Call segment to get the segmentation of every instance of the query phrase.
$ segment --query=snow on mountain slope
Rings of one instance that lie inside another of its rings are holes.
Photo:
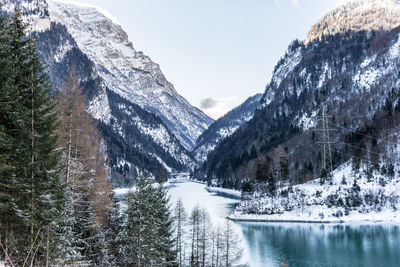
[[[168,176],[166,172],[186,172],[194,168],[195,164],[190,152],[183,146],[181,140],[190,145],[205,127],[204,120],[211,120],[184,100],[165,79],[157,65],[141,53],[135,51],[118,23],[113,23],[110,15],[102,15],[102,11],[97,8],[80,4],[74,5],[67,10],[53,2],[42,0],[4,0],[3,10],[11,14],[18,7],[24,21],[30,23],[27,30],[32,30],[37,43],[38,53],[48,69],[52,90],[57,90],[63,86],[65,74],[75,70],[87,99],[87,110],[98,122],[98,127],[105,141],[115,186],[123,186],[131,184],[139,173],[144,171],[147,175],[164,179]],[[186,116],[182,125],[177,123],[181,120],[181,116]],[[63,17],[56,12],[68,12]],[[144,102],[141,106],[136,104],[136,100]],[[67,20],[72,20],[77,26],[73,26]],[[52,11],[48,10],[49,5]]]
[[[3,0],[0,2],[4,5],[3,8],[6,12],[11,13],[17,8],[22,15],[24,22],[29,23],[32,31],[42,31],[50,28],[50,20],[48,14],[48,5],[46,0],[23,0],[25,1],[17,0]]]
[[[194,156],[198,162],[204,162],[206,159],[209,152],[214,149],[221,140],[233,134],[241,125],[250,120],[253,116],[256,109],[260,106],[260,101],[263,94],[257,94],[251,97],[250,97],[243,103],[239,106],[235,108],[222,117],[216,121],[197,139],[196,143],[196,147],[193,151]]]
[[[122,27],[111,20],[98,9],[90,6],[78,5],[68,1],[49,0],[49,13],[52,21],[65,25],[68,30],[75,40],[79,48],[94,62],[97,72],[108,88],[129,101],[136,104],[150,112],[159,116],[180,141],[186,149],[190,150],[194,147],[195,141],[200,134],[212,123],[212,119],[196,108],[192,106],[181,96],[175,90],[172,84],[167,81],[158,64],[152,62],[150,58],[141,52],[136,51]]]
[[[354,144],[349,143],[350,133],[342,128],[352,131],[368,131],[377,138],[386,136],[392,116],[399,108],[400,84],[399,80],[400,60],[400,26],[396,27],[393,21],[399,18],[395,13],[398,3],[392,1],[395,10],[386,12],[387,16],[380,17],[376,22],[382,21],[385,30],[376,30],[372,25],[370,30],[352,30],[322,35],[310,42],[293,41],[289,46],[287,52],[277,64],[270,82],[267,86],[261,101],[262,105],[255,113],[252,119],[245,123],[211,151],[202,166],[193,176],[202,179],[206,177],[219,179],[217,184],[237,188],[237,180],[244,181],[254,161],[245,157],[254,145],[261,162],[262,157],[273,160],[279,151],[279,147],[283,148],[288,157],[290,178],[299,183],[316,178],[321,168],[321,146],[317,143],[322,140],[321,133],[315,130],[321,128],[321,114],[324,107],[329,116],[330,128],[335,129],[329,137],[335,145],[335,154],[334,166],[344,163],[354,151]],[[353,11],[345,5],[344,13],[338,13],[337,22],[354,16]],[[364,140],[360,146],[369,144],[371,140]],[[361,1],[364,5],[369,6],[368,1]],[[379,1],[371,1],[372,4]],[[381,2],[390,3],[386,0]]]

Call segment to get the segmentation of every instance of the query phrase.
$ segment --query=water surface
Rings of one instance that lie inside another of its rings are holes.
[[[284,260],[289,266],[304,267],[322,266],[359,267],[396,267],[400,266],[400,225],[382,224],[317,224],[285,223],[251,223],[239,222],[235,224],[235,229],[241,238],[244,251],[244,260],[252,267],[270,267],[279,266]],[[203,184],[187,182],[173,184],[168,190],[171,197],[171,202],[175,203],[181,197],[188,212],[197,204],[207,209],[214,224],[223,223],[224,219],[234,208],[238,201],[215,193],[208,193]]]

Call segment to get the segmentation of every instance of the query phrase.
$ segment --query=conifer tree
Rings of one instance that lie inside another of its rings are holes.
[[[13,73],[10,71],[12,66],[13,60],[11,56],[11,48],[10,44],[11,38],[11,29],[6,16],[0,16],[0,106],[0,194],[0,237],[1,251],[0,255],[8,254],[8,247],[12,245],[11,235],[13,227],[17,228],[23,222],[16,204],[18,186],[15,171],[16,163],[13,154],[13,150],[17,148],[17,143],[14,137],[17,130],[15,113],[14,113],[16,102],[14,98],[16,94],[16,89],[13,80]]]
[[[168,204],[168,199],[165,192],[162,188],[154,188],[151,182],[144,179],[140,179],[135,192],[129,195],[127,200],[128,206],[126,213],[126,218],[122,235],[122,242],[121,247],[122,253],[125,259],[125,265],[142,266],[176,266],[176,253],[173,248],[174,244],[172,222]]]
[[[124,217],[122,213],[121,215],[120,208],[121,210],[120,204],[120,200],[115,200],[111,208],[108,212],[108,225],[107,229],[105,233],[105,237],[107,241],[108,255],[108,266],[124,266],[124,260],[121,247],[122,241],[121,239],[123,235],[119,234],[123,232],[123,223]]]
[[[8,254],[13,256],[8,260],[14,264],[49,265],[57,252],[58,248],[51,243],[57,238],[55,221],[59,218],[64,202],[64,186],[58,175],[58,167],[59,155],[56,151],[56,143],[55,126],[57,115],[55,111],[55,98],[50,93],[47,75],[36,52],[34,39],[26,35],[26,27],[22,21],[19,13],[16,9],[13,16],[6,23],[2,19],[1,26],[2,36],[0,40],[2,57],[1,64],[3,68],[1,76],[1,99],[2,103],[0,123],[5,141],[2,145],[7,150],[2,158],[6,171],[1,173],[1,180],[6,182],[1,190],[5,189],[6,193],[1,201],[7,213],[1,226],[1,232],[5,232],[2,248],[7,251],[11,246],[13,251]],[[9,221],[14,223],[9,226]]]

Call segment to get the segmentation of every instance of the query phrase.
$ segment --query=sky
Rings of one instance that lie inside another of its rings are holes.
[[[285,52],[291,41],[295,39],[304,40],[311,26],[326,13],[339,4],[342,0],[147,0],[81,0],[78,2],[95,5],[108,10],[128,34],[136,50],[142,51],[158,64],[168,80],[174,84],[176,90],[193,105],[198,107],[215,120],[254,94],[263,92],[272,75],[273,68]]]

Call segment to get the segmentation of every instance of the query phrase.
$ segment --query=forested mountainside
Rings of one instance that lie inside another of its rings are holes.
[[[399,120],[400,72],[400,27],[384,30],[350,28],[333,34],[320,34],[321,38],[305,43],[296,40],[291,43],[286,53],[276,66],[271,80],[266,89],[262,99],[262,108],[256,111],[254,117],[238,129],[234,134],[220,142],[216,149],[209,153],[207,160],[195,175],[198,179],[209,180],[215,179],[219,185],[230,187],[241,187],[243,179],[247,177],[262,181],[282,181],[294,183],[300,183],[327,175],[331,168],[328,152],[328,142],[331,148],[332,169],[352,159],[359,170],[360,163],[368,163],[370,174],[376,171],[384,173],[388,170],[397,171],[397,160],[394,156],[397,146],[397,124]],[[337,21],[352,14],[350,9],[345,12],[335,13]],[[370,6],[368,1],[362,1],[366,10]],[[322,123],[323,108],[326,112],[325,123]],[[257,158],[251,158],[252,150],[256,150]],[[323,145],[317,142],[326,143],[324,155]],[[379,18],[386,22],[386,17]]]
[[[210,127],[203,133],[199,136],[196,142],[196,146],[193,152],[195,159],[200,163],[205,161],[209,152],[213,150],[220,141],[234,133],[235,130],[243,124],[248,121],[252,118],[256,109],[260,107],[260,101],[262,97],[262,94],[257,94],[248,98],[246,101],[223,116],[210,125]]]
[[[108,150],[108,155],[116,185],[129,184],[141,169],[155,176],[166,178],[168,172],[179,171],[188,171],[196,165],[189,151],[194,145],[196,139],[213,120],[192,106],[176,92],[172,84],[167,81],[157,64],[152,62],[150,58],[135,50],[127,35],[121,27],[95,8],[86,6],[54,1],[5,0],[3,9],[12,14],[16,6],[20,9],[25,21],[31,23],[41,58],[47,64],[53,92],[63,86],[65,75],[75,69],[87,98],[88,111],[99,122],[99,128],[103,134]]]

